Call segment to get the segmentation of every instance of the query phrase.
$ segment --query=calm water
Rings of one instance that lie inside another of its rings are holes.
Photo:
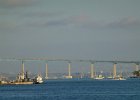
[[[0,88],[0,100],[140,100],[140,80],[134,81],[136,80],[127,81],[129,80],[124,81],[110,80],[48,80],[50,81],[46,81],[44,84],[22,85],[1,85]]]

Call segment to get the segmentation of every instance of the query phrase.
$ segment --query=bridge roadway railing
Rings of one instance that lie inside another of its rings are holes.
[[[140,63],[140,61],[126,61],[112,60],[89,60],[75,59],[77,60],[71,59],[56,59],[58,58],[54,59],[56,58],[51,59],[45,58],[0,58],[0,61],[47,61],[45,62],[52,61],[62,61],[66,62],[64,61],[69,62],[84,62],[97,63],[133,63],[139,65]]]

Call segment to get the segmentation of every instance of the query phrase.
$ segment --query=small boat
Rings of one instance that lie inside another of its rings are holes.
[[[40,75],[36,75],[38,76],[34,78],[36,79],[33,79],[34,84],[39,84],[43,83],[43,80],[41,75],[39,74]]]
[[[127,80],[125,78],[121,77],[120,76],[119,80]]]
[[[128,80],[140,80],[140,77],[138,76],[131,76],[126,79]]]
[[[121,77],[118,77],[113,79],[111,80],[127,80],[125,78]]]
[[[100,80],[105,78],[101,75],[97,75],[99,76],[95,77],[95,79]]]

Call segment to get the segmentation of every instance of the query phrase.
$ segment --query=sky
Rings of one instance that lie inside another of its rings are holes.
[[[139,11],[140,7],[140,0],[0,0],[0,58],[39,58],[43,57],[48,58],[76,59],[82,59],[105,60],[135,60],[140,61],[140,54],[139,56],[140,48],[140,15]],[[1,66],[8,66],[8,64],[1,62]],[[9,70],[7,68],[3,67],[0,70]]]

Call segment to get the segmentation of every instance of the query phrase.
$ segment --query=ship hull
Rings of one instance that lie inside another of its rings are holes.
[[[8,83],[1,83],[0,85],[24,85],[33,84],[33,82],[12,82]]]

